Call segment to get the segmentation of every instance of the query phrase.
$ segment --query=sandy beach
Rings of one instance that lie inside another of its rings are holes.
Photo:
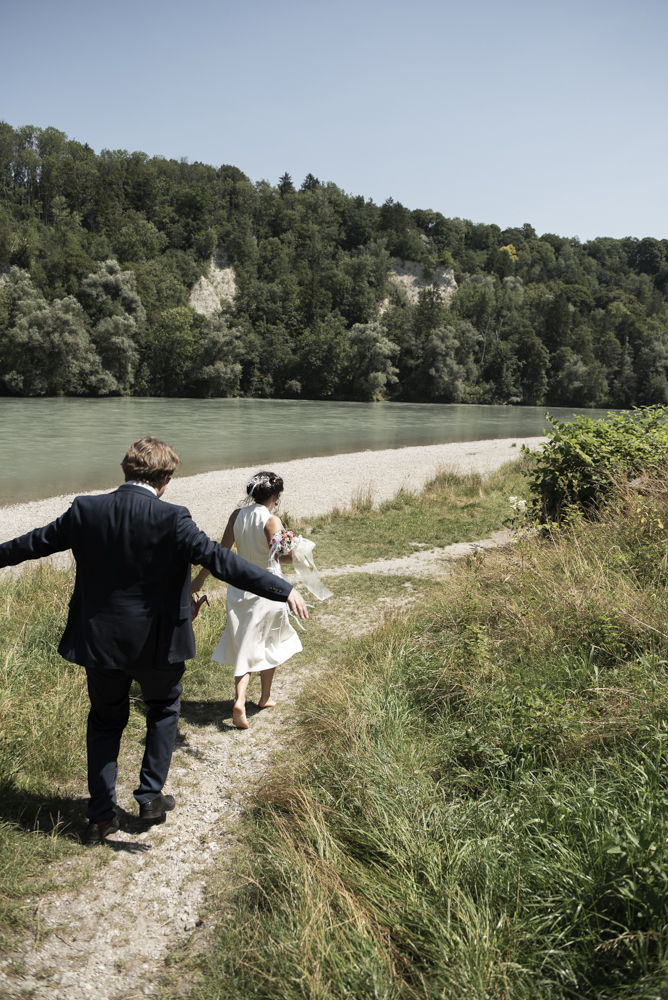
[[[282,507],[296,517],[309,517],[324,513],[336,506],[347,507],[355,495],[370,489],[375,503],[394,496],[400,489],[418,490],[443,466],[463,473],[471,471],[487,473],[518,455],[523,444],[535,448],[546,439],[537,437],[488,440],[355,453],[296,460],[275,464],[272,470],[282,475],[286,485]],[[245,484],[257,468],[247,467],[211,472],[183,478],[175,478],[167,489],[164,500],[188,507],[199,526],[214,537],[221,534],[229,514],[245,496]],[[68,508],[76,493],[0,508],[0,541],[5,541],[54,520]]]

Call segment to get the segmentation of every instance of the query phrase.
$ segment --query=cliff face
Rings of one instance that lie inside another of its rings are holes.
[[[193,287],[190,296],[190,305],[199,313],[208,317],[218,312],[224,302],[232,303],[236,292],[236,281],[233,267],[229,266],[225,257],[212,258],[208,276],[202,276]],[[430,281],[425,276],[423,266],[418,262],[396,258],[390,279],[394,284],[403,289],[409,301],[413,304],[417,303],[421,290],[434,286],[440,290],[447,305],[457,289],[453,268],[441,266],[436,268]],[[389,299],[385,299],[380,306],[381,314],[389,307]]]
[[[447,305],[458,288],[452,267],[439,266],[433,271],[433,276],[429,281],[425,276],[423,266],[418,262],[396,258],[393,271],[389,278],[391,282],[403,289],[409,301],[413,304],[417,303],[420,291],[433,286],[441,291],[444,301]],[[389,299],[385,299],[381,304],[380,309],[381,315],[389,306]]]
[[[417,303],[420,291],[433,285],[440,289],[446,302],[450,300],[457,288],[452,267],[440,266],[436,268],[432,280],[425,280],[423,266],[417,262],[396,258],[394,270],[391,280],[402,287],[412,303]]]
[[[189,301],[192,308],[200,314],[210,317],[219,311],[223,302],[232,302],[236,293],[236,282],[233,268],[229,266],[224,258],[213,258],[211,262],[209,275],[201,277],[192,288]]]

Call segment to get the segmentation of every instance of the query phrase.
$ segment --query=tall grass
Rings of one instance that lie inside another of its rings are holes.
[[[512,552],[470,559],[420,616],[395,621],[359,644],[309,693],[296,746],[277,770],[248,823],[252,852],[239,893],[192,998],[465,998],[658,998],[668,996],[668,663],[666,570],[668,495],[655,490],[644,497],[622,489],[595,525],[574,521],[549,539],[527,538]]]
[[[3,582],[0,591],[0,848],[0,927],[24,925],[35,907],[22,905],[22,898],[29,892],[39,892],[50,884],[48,864],[77,852],[78,848],[64,830],[63,817],[74,805],[73,788],[85,782],[85,722],[87,705],[84,671],[58,657],[57,645],[65,623],[70,589],[69,575],[45,566]]]

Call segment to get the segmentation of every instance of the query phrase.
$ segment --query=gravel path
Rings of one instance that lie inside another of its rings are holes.
[[[491,533],[489,538],[478,541],[454,543],[448,546],[417,551],[407,556],[390,559],[381,559],[357,565],[350,565],[322,570],[321,575],[327,578],[359,573],[369,573],[399,576],[407,575],[422,578],[438,578],[448,574],[453,561],[473,554],[477,550],[488,550],[515,544],[515,535],[511,530],[506,529]]]

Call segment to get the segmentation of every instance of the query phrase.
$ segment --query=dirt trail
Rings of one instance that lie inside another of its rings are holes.
[[[231,726],[231,703],[185,703],[176,750],[166,790],[176,795],[177,807],[162,824],[147,829],[137,819],[132,790],[135,773],[124,767],[118,789],[122,829],[105,848],[87,850],[84,857],[70,860],[64,868],[63,881],[92,864],[94,871],[78,890],[53,891],[35,900],[35,934],[0,961],[0,997],[15,1000],[29,996],[42,1000],[124,1000],[157,995],[167,953],[192,934],[200,933],[209,868],[233,865],[238,820],[248,799],[262,780],[276,752],[289,743],[296,697],[316,668],[298,657],[277,672],[274,688],[279,706],[253,715],[249,706],[250,731],[238,731]],[[511,542],[508,532],[497,532],[491,539],[419,552],[406,557],[329,570],[328,576],[365,572],[412,575],[417,585],[421,576],[443,576],[453,559],[462,558],[479,548],[492,548]],[[377,626],[384,615],[407,607],[421,596],[409,582],[403,598],[380,598],[371,607],[357,606],[351,597],[341,597],[317,612],[319,626],[329,635],[367,632]]]
[[[477,550],[488,550],[514,544],[515,536],[511,530],[505,529],[492,533],[489,538],[478,541],[455,543],[448,546],[422,550],[420,546],[417,551],[409,555],[392,559],[382,559],[358,565],[351,565],[323,570],[321,576],[332,577],[357,573],[369,573],[400,576],[409,575],[423,578],[427,577],[438,578],[449,574],[452,562],[472,554]]]

